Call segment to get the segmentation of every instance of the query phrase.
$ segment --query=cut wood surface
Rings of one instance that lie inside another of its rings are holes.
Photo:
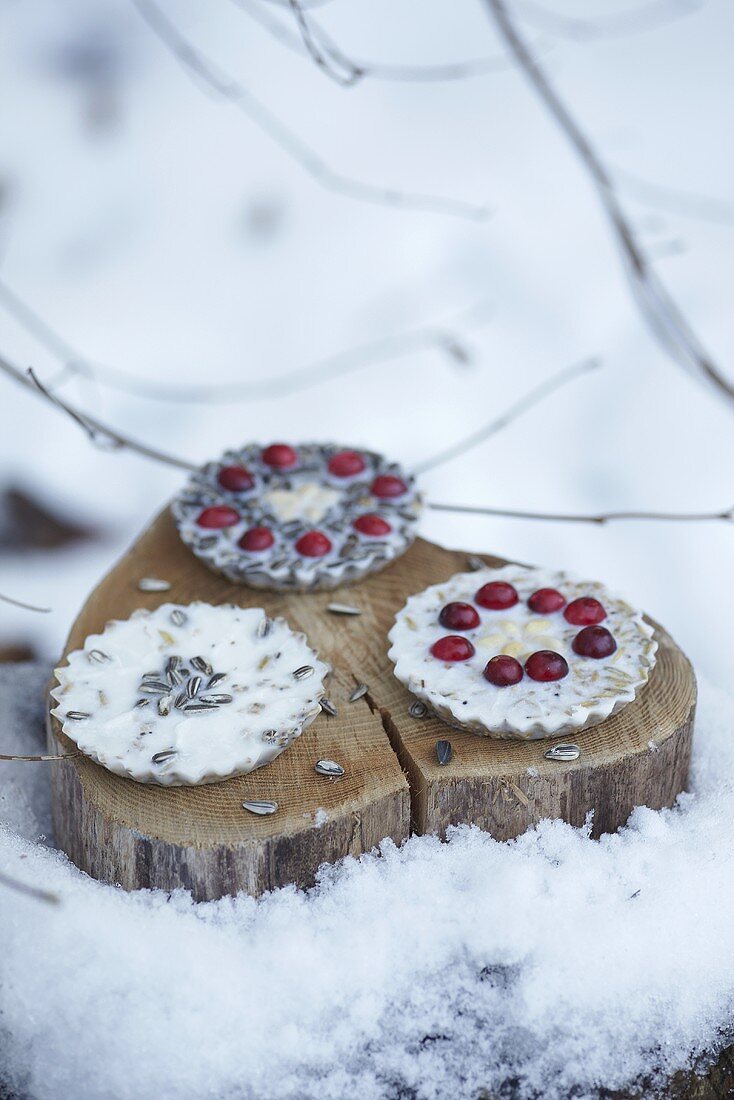
[[[339,711],[335,718],[324,714],[270,766],[212,786],[166,788],[142,785],[110,773],[81,754],[52,765],[53,810],[57,844],[88,874],[126,887],[188,888],[198,900],[244,890],[254,894],[291,882],[301,886],[312,883],[320,864],[368,851],[388,836],[398,844],[414,831],[444,833],[449,824],[475,823],[503,841],[545,817],[558,817],[580,825],[592,810],[594,835],[620,827],[638,803],[656,808],[671,805],[687,781],[696,685],[689,661],[661,628],[655,628],[660,646],[656,668],[637,700],[611,719],[575,738],[583,752],[576,763],[551,763],[542,756],[550,741],[524,743],[486,738],[453,730],[434,718],[416,720],[409,716],[410,694],[393,677],[386,636],[395,615],[410,594],[467,568],[466,553],[446,550],[419,539],[404,557],[359,585],[325,594],[264,593],[233,585],[209,572],[181,543],[167,508],[90,596],[73,627],[64,653],[82,646],[86,635],[102,630],[108,620],[127,617],[134,609],[196,600],[264,607],[270,616],[284,616],[334,668],[328,693]],[[257,818],[241,808],[244,799],[272,799],[280,805],[277,814]],[[335,759],[346,768],[343,779],[318,777],[313,767],[319,758]],[[137,582],[144,576],[162,577],[173,585],[166,593],[140,593]],[[75,747],[52,718],[48,730],[53,750],[71,752]],[[439,738],[452,740],[453,760],[439,767],[434,748]],[[360,617],[335,616],[326,609],[334,601],[360,607]],[[368,683],[368,694],[352,704],[347,699],[357,682]],[[488,565],[506,564],[500,558],[484,557]]]

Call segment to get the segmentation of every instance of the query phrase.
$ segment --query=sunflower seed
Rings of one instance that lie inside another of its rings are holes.
[[[429,710],[425,703],[419,700],[417,700],[410,704],[408,713],[412,718],[421,719],[427,717],[429,714]]]
[[[70,711],[65,715],[66,719],[74,721],[79,721],[87,719],[91,717],[90,713],[78,711]]]
[[[145,592],[159,592],[168,591],[171,587],[171,583],[162,579],[154,577],[144,577],[139,580],[138,585],[138,590]]]
[[[326,759],[323,759],[316,762],[315,766],[315,770],[317,774],[328,777],[339,778],[345,774],[345,770],[341,765],[334,761]]]
[[[162,681],[143,681],[139,686],[138,691],[145,694],[168,694],[170,690],[170,685]]]
[[[110,661],[112,659],[109,655],[98,649],[93,649],[88,652],[88,658],[90,662],[102,664]]]
[[[174,706],[178,709],[183,709],[188,700],[187,692],[183,689],[176,697],[174,702]]]
[[[482,559],[475,555],[468,555],[466,562],[467,566],[470,571],[478,571],[486,568],[486,566]]]
[[[228,694],[217,694],[205,695],[201,694],[198,698],[203,703],[218,705],[230,703],[233,701],[233,697]]]
[[[181,657],[177,655],[171,655],[168,660],[166,667],[166,671],[169,673],[173,671],[177,671],[180,667],[183,662]]]
[[[242,807],[252,813],[258,815],[269,815],[275,813],[278,809],[278,802],[267,800],[249,800],[242,803]]]
[[[349,703],[354,702],[366,695],[369,689],[367,684],[361,683],[355,687],[355,688],[349,697]]]
[[[136,702],[135,707],[136,709],[144,707],[150,705],[150,700],[146,698],[141,698]]]
[[[170,750],[165,750],[155,753],[151,758],[153,763],[158,765],[166,762],[173,758],[177,754],[177,750],[169,749]]]
[[[212,703],[191,702],[183,706],[184,713],[211,711],[217,709],[217,705]]]
[[[272,627],[272,620],[265,615],[259,622],[256,631],[256,637],[263,638],[269,634]]]
[[[297,680],[302,680],[312,675],[315,671],[312,666],[305,665],[294,670],[293,677]]]
[[[452,743],[448,740],[440,740],[436,742],[436,753],[438,764],[442,766],[449,764],[452,758]]]
[[[324,697],[320,701],[321,710],[329,715],[333,716],[337,716],[337,709],[334,705],[328,698]]]
[[[207,689],[211,689],[222,681],[226,678],[226,674],[222,673],[216,673],[211,677],[206,685]]]
[[[157,706],[158,714],[161,716],[166,716],[170,713],[172,702],[170,694],[159,698]]]
[[[170,619],[173,624],[180,627],[184,625],[188,620],[188,618],[183,611],[179,609],[175,609],[171,612]]]
[[[191,659],[190,664],[200,672],[208,676],[213,675],[213,668],[202,656],[197,656]]]
[[[189,698],[192,699],[196,696],[202,681],[202,677],[197,675],[190,678],[187,683],[186,687],[186,691]]]
[[[580,757],[581,751],[578,745],[571,743],[562,743],[551,746],[544,754],[545,758],[549,760],[560,762],[574,761]]]
[[[337,603],[328,604],[327,610],[332,614],[350,616],[356,616],[362,614],[362,609],[348,605]]]

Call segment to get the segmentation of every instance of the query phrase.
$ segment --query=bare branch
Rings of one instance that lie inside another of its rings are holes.
[[[467,361],[470,354],[457,327],[472,329],[488,321],[488,302],[477,302],[454,314],[442,322],[434,322],[378,339],[279,375],[235,383],[214,385],[159,384],[121,369],[87,359],[0,280],[0,301],[12,316],[52,354],[63,362],[63,369],[44,385],[47,392],[52,394],[69,377],[75,375],[92,379],[109,388],[148,399],[181,403],[231,403],[237,401],[279,398],[372,365],[408,356],[425,349],[436,348],[457,361]]]
[[[18,383],[43,396],[77,423],[85,432],[93,443],[98,446],[128,449],[167,465],[188,470],[195,470],[194,464],[170,455],[132,439],[109,427],[87,413],[78,410],[49,392],[30,369],[27,375],[0,356],[0,370]]]
[[[523,0],[517,5],[521,17],[548,33],[579,41],[587,41],[611,37],[620,37],[657,29],[678,19],[699,12],[703,6],[703,0],[650,0],[633,8],[588,19],[567,16],[551,9],[536,0]]]
[[[565,368],[533,389],[515,403],[504,413],[459,442],[415,466],[415,473],[423,473],[447,462],[472,449],[493,436],[513,422],[527,411],[543,401],[548,396],[576,378],[601,366],[601,360],[597,358],[590,358]]]
[[[240,110],[325,189],[359,200],[400,209],[453,215],[483,222],[489,215],[488,207],[474,205],[458,200],[425,194],[403,192],[366,183],[337,172],[261,101],[233,77],[217,68],[213,61],[193,45],[161,11],[153,0],[130,0],[151,30],[186,72],[219,98],[227,101]]]
[[[0,593],[0,600],[6,603],[17,607],[23,609],[41,613],[48,613],[53,609],[46,607],[41,607],[24,602]]]
[[[389,82],[415,82],[420,83],[447,82],[478,77],[499,72],[507,72],[513,65],[505,55],[487,56],[460,61],[418,65],[398,64],[360,59],[350,59],[312,18],[309,22],[311,35],[318,39],[318,48],[335,59],[344,58],[346,71],[357,71],[362,77]],[[301,36],[282,23],[278,17],[270,14],[259,0],[231,0],[237,7],[254,20],[276,39],[299,56],[310,56]],[[307,6],[301,1],[299,6],[302,13],[315,5]],[[285,0],[282,7],[288,7],[292,0]]]
[[[25,895],[50,904],[59,904],[61,900],[57,894],[53,892],[30,886],[0,871],[0,884],[5,886]]]
[[[619,202],[613,181],[591,143],[553,87],[508,14],[505,0],[486,0],[486,5],[497,28],[527,79],[574,149],[590,177],[621,249],[633,294],[640,310],[648,325],[673,359],[712,384],[719,396],[734,404],[734,384],[724,377],[699,340],[649,263]]]
[[[505,509],[434,502],[428,502],[427,507],[436,511],[489,516],[501,518],[523,519],[553,522],[585,523],[601,525],[614,521],[698,522],[725,521],[734,523],[734,506],[717,512],[689,513],[632,511],[613,511],[604,513],[586,514],[548,513]]]

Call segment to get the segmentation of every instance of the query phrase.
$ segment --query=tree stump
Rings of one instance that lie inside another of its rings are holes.
[[[550,743],[495,740],[453,730],[433,718],[417,720],[409,716],[410,694],[393,677],[386,636],[394,617],[408,595],[467,568],[465,555],[419,540],[404,557],[357,586],[329,593],[298,594],[256,592],[213,575],[182,545],[167,509],[92,593],[71,630],[65,652],[81,647],[87,635],[141,607],[196,600],[263,607],[270,616],[284,616],[334,668],[329,695],[339,710],[336,718],[323,715],[284,753],[268,767],[211,786],[167,788],[143,785],[112,774],[82,755],[52,764],[52,800],[57,843],[86,873],[129,889],[187,887],[198,901],[244,890],[254,894],[286,884],[310,885],[320,864],[368,851],[387,836],[399,844],[411,831],[444,834],[450,824],[475,823],[502,841],[518,835],[545,817],[560,818],[578,826],[593,810],[593,835],[620,828],[635,805],[669,806],[686,786],[697,688],[690,663],[662,628],[656,626],[659,659],[648,684],[624,711],[576,738],[582,755],[573,763],[551,763],[542,755]],[[274,799],[279,812],[269,817],[254,817],[240,807],[244,799]],[[313,767],[319,758],[335,759],[346,768],[343,779],[318,777]],[[136,584],[144,576],[161,576],[173,585],[166,593],[141,593]],[[72,752],[75,747],[51,718],[48,737],[53,751]],[[453,760],[439,767],[434,744],[443,737],[452,740]],[[360,617],[335,616],[326,609],[334,601],[361,607]],[[358,682],[369,685],[367,694],[352,704],[347,699]],[[501,559],[485,557],[487,565],[505,565]]]

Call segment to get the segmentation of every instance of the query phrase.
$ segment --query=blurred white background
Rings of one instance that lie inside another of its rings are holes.
[[[534,510],[721,509],[734,503],[734,408],[670,360],[652,337],[633,303],[617,249],[587,176],[557,128],[513,66],[459,80],[412,82],[366,79],[353,88],[340,87],[252,19],[253,7],[294,32],[293,13],[270,0],[165,0],[162,10],[189,40],[249,89],[336,171],[378,186],[436,194],[491,207],[488,221],[390,208],[327,192],[243,113],[197,85],[125,0],[3,0],[0,12],[0,280],[85,358],[175,387],[270,378],[375,339],[447,319],[476,303],[487,303],[487,323],[462,330],[470,365],[429,347],[281,398],[207,404],[152,401],[73,377],[59,391],[125,432],[198,462],[240,442],[331,438],[388,452],[406,463],[418,462],[485,422],[542,379],[580,357],[600,355],[605,366],[556,395],[486,445],[426,476],[429,499]],[[726,0],[585,3],[557,0],[551,10],[520,0],[510,6],[557,86],[619,179],[620,193],[643,246],[721,369],[734,382],[734,177],[731,56],[734,10]],[[44,655],[58,656],[70,623],[88,591],[180,484],[184,475],[131,454],[96,451],[75,425],[30,393],[0,377],[2,491],[18,487],[58,515],[98,529],[102,536],[45,552],[7,538],[0,557],[0,592],[54,607],[47,617],[0,607],[0,645],[28,641]],[[725,682],[732,666],[734,526],[622,523],[603,528],[427,514],[422,533],[442,543],[570,568],[620,588],[663,622],[708,675]],[[312,13],[351,57],[414,65],[502,56],[502,44],[479,0],[331,0]],[[0,353],[50,379],[63,364],[0,303]]]

